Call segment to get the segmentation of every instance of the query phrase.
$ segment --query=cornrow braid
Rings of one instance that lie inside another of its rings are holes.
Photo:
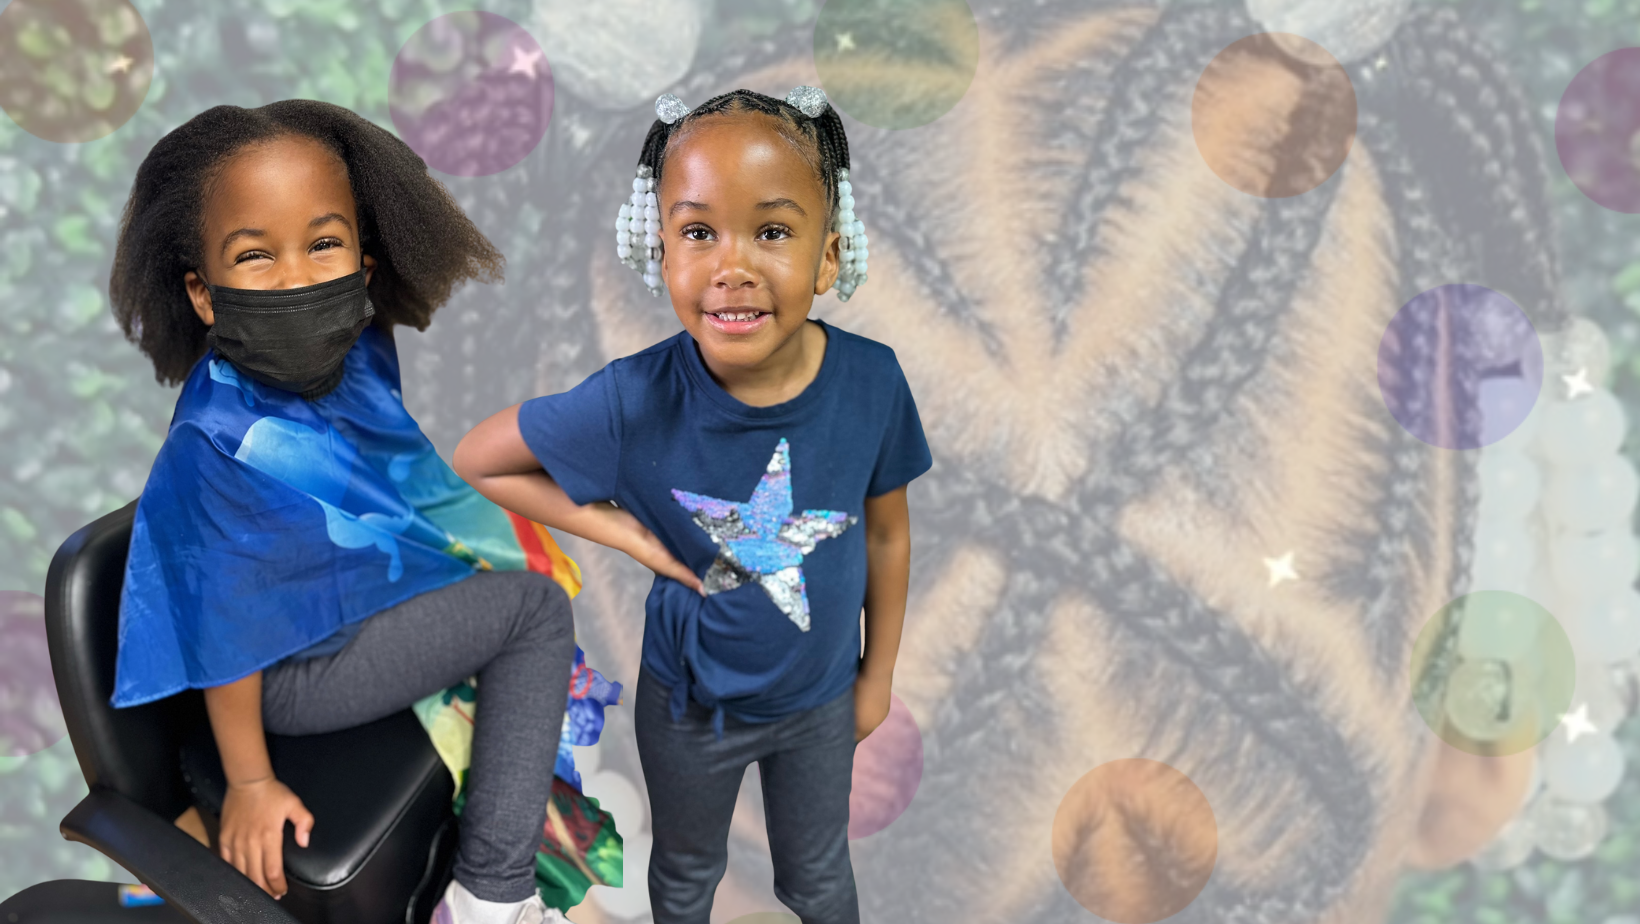
[[[1086,283],[1087,267],[1098,257],[1096,228],[1128,179],[1140,170],[1136,153],[1150,143],[1161,122],[1154,115],[1169,103],[1177,104],[1191,90],[1189,85],[1181,86],[1174,71],[1179,61],[1204,61],[1225,45],[1227,37],[1246,27],[1246,19],[1231,10],[1215,8],[1195,11],[1194,15],[1163,14],[1130,51],[1113,75],[1109,98],[1118,101],[1088,136],[1093,145],[1088,168],[1077,180],[1056,236],[1066,254],[1049,269],[1049,280],[1054,293],[1051,321],[1057,336],[1063,337],[1071,305],[1078,303]]]
[[[1530,316],[1552,318],[1566,313],[1558,288],[1558,268],[1549,241],[1552,237],[1551,214],[1541,191],[1547,188],[1547,166],[1523,99],[1498,88],[1510,85],[1488,53],[1462,30],[1452,10],[1427,14],[1419,24],[1424,40],[1406,44],[1403,55],[1407,73],[1403,83],[1407,95],[1426,113],[1416,137],[1426,161],[1452,167],[1442,172],[1448,209],[1483,207],[1490,222],[1508,227],[1512,233],[1503,246],[1476,255],[1487,278],[1516,299]],[[1462,168],[1440,154],[1455,144],[1462,153]],[[1536,196],[1524,191],[1536,187]]]
[[[659,295],[660,216],[657,197],[668,152],[705,118],[742,113],[756,113],[773,118],[775,130],[792,145],[814,171],[821,184],[828,214],[837,222],[850,217],[851,189],[846,183],[850,160],[845,128],[835,108],[828,104],[813,118],[792,103],[746,89],[738,89],[710,99],[670,122],[658,117],[648,131],[639,158],[630,211],[624,206],[617,222],[618,252],[629,266],[642,271],[652,293]],[[839,296],[846,300],[858,283],[864,281],[864,252],[855,273],[847,265],[839,279]],[[852,241],[863,248],[864,235],[838,224],[846,244]],[[638,241],[648,248],[647,259],[639,252]],[[636,222],[643,221],[645,233],[640,236]],[[845,262],[857,255],[844,251]],[[664,97],[663,101],[677,105],[677,99]],[[632,244],[625,243],[629,234]]]

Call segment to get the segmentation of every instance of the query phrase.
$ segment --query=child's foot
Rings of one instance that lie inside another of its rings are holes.
[[[522,901],[509,903],[485,901],[474,896],[463,886],[452,880],[443,898],[433,911],[432,924],[571,924],[559,909],[547,907],[540,897],[534,894]]]

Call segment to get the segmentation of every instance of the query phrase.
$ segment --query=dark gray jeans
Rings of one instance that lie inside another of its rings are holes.
[[[852,690],[816,708],[767,724],[750,724],[725,716],[722,741],[713,732],[710,710],[691,700],[682,722],[672,722],[667,690],[645,672],[640,673],[634,709],[637,743],[651,808],[653,847],[647,878],[654,924],[708,924],[712,899],[727,864],[727,839],[734,807],[747,764],[758,761],[777,897],[806,924],[858,924],[860,919],[847,835],[856,725]]]
[[[483,572],[413,598],[368,618],[357,636],[335,654],[299,661],[284,661],[263,672],[263,712],[266,731],[286,735],[317,734],[360,725],[402,710],[420,698],[478,674],[479,684],[473,752],[454,875],[475,897],[511,903],[534,893],[534,859],[544,824],[574,653],[572,612],[567,593],[549,577],[531,572]]]

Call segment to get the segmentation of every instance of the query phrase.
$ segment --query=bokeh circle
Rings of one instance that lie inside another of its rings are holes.
[[[1640,48],[1627,48],[1609,52],[1589,64],[1574,77],[1561,98],[1556,114],[1555,139],[1560,161],[1569,178],[1588,198],[1606,209],[1627,214],[1640,213],[1640,101]]]
[[[1526,314],[1509,298],[1484,286],[1452,283],[1419,294],[1400,309],[1386,327],[1378,351],[1378,384],[1388,411],[1403,428],[1423,442],[1446,449],[1475,449],[1504,439],[1527,419],[1540,394],[1544,367],[1542,342]],[[1466,393],[1461,387],[1466,381],[1475,386]]]
[[[1480,590],[1455,599],[1427,621],[1414,645],[1412,669],[1414,704],[1432,731],[1453,747],[1480,756],[1505,756],[1535,747],[1555,730],[1569,710],[1576,687],[1577,662],[1569,636],[1550,612],[1527,596],[1499,590]]]
[[[1052,825],[1051,844],[1055,867],[1066,890],[1088,911],[1119,924],[1151,924],[1178,913],[1194,901],[1209,880],[1217,860],[1219,826],[1207,798],[1187,775],[1163,763],[1141,758],[1125,758],[1100,765],[1079,779],[1062,798]]]
[[[0,591],[0,759],[25,757],[48,748],[62,739],[66,730],[51,667],[45,629],[43,599],[35,594],[17,591]]]
[[[534,150],[546,131],[553,112],[554,82],[544,51],[527,30],[507,18],[492,13],[468,10],[450,13],[432,19],[413,34],[394,57],[389,86],[389,113],[401,137],[432,168],[453,176],[489,176],[512,167]]]
[[[1405,19],[1412,0],[1262,0],[1247,0],[1246,7],[1249,15],[1271,33],[1297,35],[1324,49],[1331,57],[1346,63],[1363,58],[1386,43]],[[1309,51],[1301,46],[1295,46],[1294,52],[1303,56]]]
[[[146,23],[129,0],[13,0],[0,11],[0,105],[18,126],[44,140],[61,143],[85,142],[103,137],[123,126],[142,105],[152,82],[154,62],[152,40]]]
[[[855,747],[848,833],[850,839],[864,838],[880,831],[897,819],[911,803],[919,786],[923,769],[923,742],[920,730],[909,709],[897,695],[891,694],[891,709],[881,725]]]
[[[813,43],[815,66],[830,101],[841,111],[868,125],[888,129],[911,129],[933,122],[954,108],[967,92],[976,74],[980,52],[976,18],[965,0],[828,0],[816,19]]]
[[[599,107],[624,108],[642,103],[653,104],[655,97],[684,77],[692,65],[704,26],[704,0],[535,0],[535,33],[554,66],[555,79],[564,89]]]
[[[1199,77],[1192,100],[1192,129],[1199,152],[1211,170],[1230,185],[1246,194],[1266,198],[1284,198],[1304,194],[1326,182],[1341,167],[1353,146],[1357,127],[1356,93],[1344,67],[1321,46],[1297,34],[1260,33],[1233,42],[1214,57]]]

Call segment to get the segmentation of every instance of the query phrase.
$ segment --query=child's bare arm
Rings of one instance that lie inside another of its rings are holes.
[[[604,500],[578,506],[548,474],[523,439],[517,423],[518,405],[514,405],[481,422],[460,441],[453,455],[454,468],[458,475],[491,501],[530,520],[624,552],[652,570],[701,591],[701,579],[676,559],[655,536],[629,513]]]
[[[262,673],[258,672],[237,681],[204,690],[207,710],[228,785],[222,809],[219,843],[222,858],[277,898],[287,891],[282,862],[284,824],[288,820],[295,825],[296,843],[307,846],[314,819],[299,798],[273,776],[262,723]]]
[[[889,707],[893,671],[898,652],[907,601],[910,557],[910,528],[905,486],[885,494],[866,498],[865,521],[868,572],[865,600],[865,649],[856,686],[857,739],[863,739],[886,717]]]

